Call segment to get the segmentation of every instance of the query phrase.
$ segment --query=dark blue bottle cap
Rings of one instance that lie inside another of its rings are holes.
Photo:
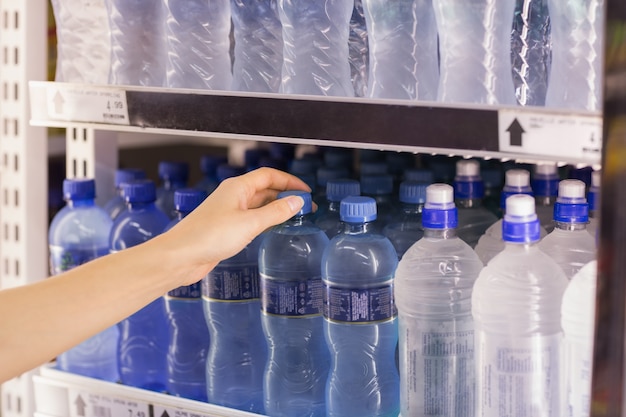
[[[413,168],[404,170],[404,181],[411,181],[420,182],[428,184],[432,184],[434,181],[434,172],[428,169],[418,168]]]
[[[358,196],[349,196],[341,200],[340,207],[340,217],[342,221],[349,223],[362,223],[374,221],[377,217],[377,209],[376,202],[372,197]]]
[[[269,147],[269,153],[273,158],[288,161],[294,158],[296,146],[292,144],[284,143],[272,142]]]
[[[129,203],[148,203],[156,201],[156,187],[154,182],[149,179],[139,179],[121,184],[122,195],[125,201]]]
[[[362,162],[360,165],[360,172],[361,176],[372,175],[381,175],[389,173],[387,163],[383,162],[371,161],[373,162]]]
[[[289,190],[287,191],[283,191],[278,194],[277,198],[286,198],[284,197],[295,195],[300,197],[304,199],[304,204],[302,208],[295,216],[301,216],[312,212],[312,195],[308,192],[297,190]]]
[[[65,200],[84,200],[95,199],[95,179],[86,179],[65,179],[63,182],[63,195]]]
[[[264,149],[258,148],[253,148],[244,150],[244,162],[246,167],[251,168],[255,168],[259,166],[259,162],[262,157],[269,156],[269,151]]]
[[[342,167],[348,170],[352,165],[352,160],[353,158],[351,150],[339,148],[332,148],[327,150],[324,154],[324,162],[326,166],[331,167]]]
[[[317,169],[317,185],[324,190],[329,180],[335,179],[348,178],[350,174],[348,168],[344,166],[336,167],[322,166]]]
[[[243,167],[226,164],[221,164],[217,166],[216,175],[217,178],[220,182],[228,178],[234,177],[242,174],[246,171]]]
[[[503,175],[502,170],[495,168],[485,168],[481,170],[481,176],[484,184],[484,188],[494,189],[501,190],[503,183]]]
[[[362,175],[360,178],[361,190],[362,194],[367,195],[387,195],[393,193],[393,177],[389,174],[376,174],[372,175]]]
[[[189,173],[189,168],[187,163],[183,162],[165,161],[161,161],[158,165],[158,172],[159,178],[164,180],[177,181],[187,181]]]
[[[208,195],[205,191],[197,189],[189,188],[175,190],[174,195],[174,200],[175,210],[182,213],[188,213],[192,211],[204,201]]]
[[[311,174],[315,175],[318,164],[314,159],[310,158],[300,158],[292,161],[291,166],[289,172],[295,175],[299,176],[303,174]]]
[[[217,167],[221,164],[227,163],[227,156],[209,155],[202,155],[200,162],[200,168],[202,173],[206,175],[215,175]]]
[[[326,194],[327,200],[335,202],[340,202],[344,198],[350,196],[359,196],[361,192],[360,191],[360,184],[357,180],[347,179],[332,179],[327,182],[326,187]]]
[[[426,200],[422,214],[422,225],[424,228],[439,229],[447,229],[456,228],[458,224],[458,214],[457,209],[454,203],[454,192],[453,187],[447,184],[439,183],[429,185],[426,189]]]
[[[117,169],[115,173],[115,187],[119,187],[121,183],[131,181],[137,179],[142,179],[146,178],[146,174],[142,169],[136,168],[124,168],[122,169]]]
[[[503,240],[507,242],[524,243],[537,242],[540,238],[540,223],[535,212],[535,202],[534,197],[524,194],[515,194],[507,198],[506,203],[506,210],[502,224],[502,232]]]
[[[404,152],[392,152],[386,152],[385,159],[389,172],[393,174],[401,174],[408,168],[412,167],[415,162],[415,158],[413,154]]]
[[[583,181],[575,179],[560,180],[558,191],[558,196],[554,208],[554,221],[562,223],[587,223],[589,206],[585,197],[586,186]]]
[[[425,183],[410,181],[403,181],[399,187],[399,201],[403,203],[412,204],[424,204],[426,201],[426,190],[429,184]]]

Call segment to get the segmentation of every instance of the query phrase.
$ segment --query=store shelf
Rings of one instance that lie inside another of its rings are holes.
[[[595,166],[601,162],[602,117],[600,113],[559,111],[540,108],[460,106],[394,100],[278,95],[212,91],[76,84],[33,81],[29,83],[32,126],[77,127],[119,131],[144,132],[192,137],[232,138],[429,153],[525,160],[543,160]]]

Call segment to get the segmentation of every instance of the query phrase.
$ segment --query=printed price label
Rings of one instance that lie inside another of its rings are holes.
[[[63,120],[81,122],[103,123],[121,125],[130,125],[125,91],[117,88],[108,88],[82,85],[78,86],[61,84],[47,89],[46,94],[48,113],[49,118],[53,120]]]
[[[115,417],[119,416],[136,417],[152,417],[154,413],[152,405],[137,400],[115,397],[87,392],[70,388],[68,391],[70,408],[70,417]]]

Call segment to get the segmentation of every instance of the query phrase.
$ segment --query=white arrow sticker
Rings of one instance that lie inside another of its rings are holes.
[[[115,397],[87,392],[70,388],[68,392],[70,407],[70,417],[115,417],[119,416],[138,417],[151,417],[151,411],[152,405],[141,401],[119,397]]]
[[[53,83],[46,91],[48,115],[51,120],[56,120],[124,125],[129,125],[129,117],[125,91],[117,88],[101,87],[67,84],[57,84]]]

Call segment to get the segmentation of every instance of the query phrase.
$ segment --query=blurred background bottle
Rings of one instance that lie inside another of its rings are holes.
[[[157,195],[156,205],[172,220],[177,216],[174,203],[174,194],[176,190],[187,187],[189,172],[189,167],[186,162],[166,161],[161,161],[158,165],[158,175],[161,182],[156,191]]]
[[[146,176],[145,172],[141,169],[137,168],[124,168],[120,169],[117,169],[115,173],[115,195],[110,200],[105,203],[104,209],[113,220],[118,216],[120,212],[126,209],[126,202],[122,194],[121,184],[137,179],[144,179]]]
[[[422,226],[422,214],[426,198],[426,189],[429,184],[409,181],[405,181],[400,184],[399,191],[399,209],[396,214],[383,228],[383,233],[392,243],[400,260],[406,251],[417,241],[422,238],[424,234],[424,230]]]
[[[340,203],[343,198],[350,196],[360,196],[360,184],[357,180],[349,179],[335,179],[327,182],[326,187],[326,200],[327,198],[326,210],[315,217],[315,224],[324,231],[329,239],[342,232],[344,227],[340,217]]]
[[[541,163],[534,166],[534,170],[531,181],[531,186],[535,199],[535,209],[541,225],[549,234],[554,228],[554,223],[553,219],[554,213],[554,205],[557,198],[560,178],[556,164]]]
[[[589,206],[589,222],[587,225],[587,230],[597,241],[598,237],[597,235],[599,228],[600,206],[601,177],[601,170],[597,170],[592,173],[592,180],[587,195],[587,199]]]
[[[217,168],[219,165],[227,163],[227,157],[219,155],[202,155],[200,162],[200,169],[202,173],[202,177],[193,187],[204,191],[208,194],[210,194],[216,189],[219,184],[219,181],[217,177]]]

